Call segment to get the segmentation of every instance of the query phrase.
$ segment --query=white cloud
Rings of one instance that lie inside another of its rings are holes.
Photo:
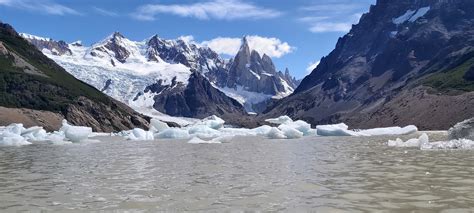
[[[186,36],[181,36],[177,38],[180,40],[182,40],[188,43],[194,42],[194,37],[191,35],[184,35]]]
[[[37,1],[31,0],[0,0],[0,5],[26,10],[33,11],[54,15],[68,15],[66,14],[80,15],[80,13],[73,9],[60,4],[59,4],[49,1],[35,0]]]
[[[352,26],[352,24],[350,23],[341,23],[323,22],[317,22],[313,24],[312,25],[309,29],[310,31],[315,33],[332,32],[349,32]]]
[[[255,50],[261,54],[265,54],[271,57],[275,58],[279,58],[294,51],[297,48],[290,46],[287,42],[283,42],[279,39],[275,38],[263,37],[254,35],[252,36],[247,36],[247,40],[249,44],[250,49]],[[232,56],[238,53],[243,39],[239,38],[219,37],[209,41],[205,41],[201,43],[202,46],[206,46],[212,49],[218,53]]]
[[[202,46],[206,46],[217,52],[219,54],[223,54],[232,56],[236,54],[239,50],[241,45],[241,39],[239,38],[238,38],[219,37],[208,41],[205,41],[201,43]]]
[[[117,17],[118,15],[119,14],[113,11],[106,10],[101,8],[96,7],[92,7],[94,11],[101,15],[106,16],[113,17]]]
[[[52,2],[54,1],[44,0],[0,0],[0,5],[25,10],[48,14],[53,15],[82,15],[79,12],[69,7],[59,4]]]
[[[320,61],[317,61],[309,63],[308,67],[306,69],[306,73],[309,74],[320,64]]]
[[[163,4],[150,4],[139,7],[132,15],[135,19],[148,21],[155,20],[158,14],[168,14],[177,15],[183,17],[190,17],[203,20],[212,19],[224,20],[247,19],[261,19],[272,18],[280,16],[282,13],[276,10],[263,8],[251,3],[244,2],[240,0],[210,0],[210,1],[191,4],[171,4],[167,5]]]
[[[352,25],[357,23],[362,15],[366,8],[365,4],[355,3],[350,2],[347,0],[338,0],[330,3],[315,4],[299,8],[303,12],[309,12],[312,14],[316,14],[316,16],[307,16],[299,18],[297,20],[308,24],[308,30],[315,33],[336,32],[349,32],[352,27]]]

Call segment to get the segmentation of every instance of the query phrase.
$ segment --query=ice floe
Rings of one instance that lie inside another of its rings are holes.
[[[474,141],[467,139],[456,139],[444,141],[440,141],[430,142],[428,135],[425,133],[418,138],[409,139],[405,142],[399,138],[395,140],[389,140],[387,145],[391,147],[400,147],[404,148],[409,147],[417,148],[423,150],[440,150],[463,149],[474,149]]]
[[[97,136],[120,136],[128,140],[139,141],[147,141],[163,139],[187,139],[191,143],[229,143],[234,136],[257,136],[272,139],[295,139],[310,136],[366,136],[411,134],[418,131],[415,126],[381,128],[362,130],[350,130],[348,126],[344,123],[328,125],[320,125],[313,129],[309,123],[301,120],[293,121],[289,116],[283,116],[266,120],[269,124],[252,129],[242,128],[234,128],[225,126],[225,121],[217,116],[211,116],[182,127],[170,127],[163,121],[156,119],[151,119],[150,126],[148,130],[137,128],[117,133],[93,133],[91,127],[77,126],[69,125],[65,119],[61,128],[57,131],[48,133],[41,127],[31,127],[27,129],[21,124],[13,124],[6,127],[0,127],[0,144],[12,146],[15,145],[26,145],[36,141],[47,141],[53,144],[64,144],[64,142],[85,142],[90,140],[89,138]]]
[[[394,140],[389,140],[387,144],[392,147],[419,147],[423,144],[429,143],[429,138],[427,134],[425,133],[424,133],[418,138],[416,138],[410,139],[405,142],[399,138],[393,141]]]
[[[83,126],[75,126],[68,124],[66,120],[63,120],[62,122],[62,126],[60,130],[60,132],[63,132],[65,137],[66,138],[71,141],[74,142],[80,142],[89,138],[92,133],[92,128]]]
[[[393,135],[406,135],[414,133],[418,131],[417,127],[412,125],[404,127],[393,127],[377,128],[362,130],[349,130],[347,125],[343,123],[338,124],[328,125],[320,125],[316,127],[316,131],[318,135],[323,136],[370,136]]]
[[[128,133],[125,137],[126,139],[131,140],[136,140],[140,141],[145,140],[154,140],[154,136],[153,132],[149,131],[145,131],[145,130],[138,128],[136,128],[132,130],[128,132]]]
[[[444,141],[438,141],[430,142],[428,136],[424,134],[418,138],[410,139],[405,142],[398,138],[394,141],[390,140],[388,141],[387,145],[393,147],[414,147],[418,148],[422,150],[439,150],[462,149],[474,149],[474,141],[472,140],[474,136],[474,118],[463,121],[457,124],[453,127],[449,129],[448,134],[448,140]]]

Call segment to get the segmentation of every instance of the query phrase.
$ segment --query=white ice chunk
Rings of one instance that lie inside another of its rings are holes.
[[[397,138],[394,142],[393,140],[389,140],[387,144],[391,147],[419,147],[425,144],[428,144],[429,142],[429,138],[427,134],[425,133],[424,133],[418,138],[410,139],[405,142],[399,138]]]
[[[456,140],[443,141],[427,143],[422,144],[420,148],[422,150],[437,150],[456,149],[474,149],[474,141],[467,139],[454,139]]]
[[[165,123],[157,119],[153,118],[152,118],[150,122],[150,131],[155,132],[160,132],[164,130],[169,128],[169,126]]]
[[[29,142],[24,138],[18,134],[14,134],[17,132],[10,132],[6,131],[2,133],[0,133],[0,146],[20,146],[32,144]]]
[[[357,133],[359,133],[365,135],[375,136],[386,135],[405,135],[415,133],[419,130],[418,129],[417,127],[413,125],[408,125],[410,126],[402,127],[404,128],[398,127],[376,128],[372,129],[362,130]]]
[[[324,125],[320,125],[316,126],[317,134],[321,136],[361,136],[364,134],[360,134],[356,132],[349,130],[347,125],[343,123],[339,123],[341,124]]]
[[[189,131],[188,129],[189,134],[193,135],[197,135],[204,138],[210,138],[217,137],[222,134],[221,133],[221,132],[210,127],[206,125],[196,125],[191,127],[190,127]]]
[[[63,132],[65,137],[69,140],[73,142],[79,142],[86,139],[91,135],[92,135],[92,128],[83,126],[73,126],[68,124],[66,120],[63,120],[62,124],[63,124],[60,130],[62,132]]]
[[[128,136],[125,137],[129,140],[140,141],[150,140],[154,140],[154,137],[152,132],[143,130],[143,129],[138,128],[134,128],[133,130],[129,132]]]
[[[304,133],[299,131],[296,129],[288,125],[283,124],[278,127],[281,131],[285,135],[287,139],[294,139],[303,137]]]
[[[258,127],[251,130],[253,132],[257,135],[260,136],[267,136],[267,135],[270,131],[273,128],[267,125],[263,125],[263,126]]]
[[[21,133],[26,129],[22,126],[24,125],[20,123],[13,123],[15,124],[11,124],[6,127],[5,126],[5,131],[12,133],[12,134],[21,135]]]
[[[225,122],[225,121],[217,116],[213,115],[211,116],[210,116],[197,123],[197,125],[205,125],[213,129],[215,129],[217,130],[223,127]]]
[[[188,132],[188,131],[182,129],[176,128],[168,128],[170,129],[166,129],[161,132],[157,134],[155,134],[155,138],[168,139],[188,139],[190,136]]]
[[[43,128],[43,127],[34,126],[24,130],[21,135],[21,136],[30,141],[43,141],[47,139],[48,134]]]
[[[288,116],[281,116],[277,118],[266,119],[265,121],[269,123],[276,124],[281,124],[290,123],[294,121]]]
[[[287,122],[283,124],[282,124],[278,127],[281,131],[284,128],[288,127],[293,128],[301,132],[306,136],[314,134],[314,132],[311,128],[311,126],[310,124],[305,122],[306,121],[299,120],[297,121],[291,122]]]
[[[286,137],[284,133],[277,128],[276,127],[272,127],[268,132],[266,136],[267,137],[270,139],[286,139]]]
[[[54,144],[63,144],[68,143],[65,140],[64,132],[52,132],[54,133],[50,133],[46,138],[46,141],[51,143]]]

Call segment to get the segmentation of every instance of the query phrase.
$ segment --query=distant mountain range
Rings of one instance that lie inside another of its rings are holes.
[[[310,75],[306,76],[292,95],[277,102],[267,109],[265,116],[270,117],[284,114],[316,124],[345,122],[354,127],[363,128],[383,126],[415,124],[422,129],[446,129],[458,122],[474,116],[474,1],[470,0],[378,0],[375,6],[371,7],[369,13],[363,15],[358,24],[353,26],[350,32],[338,40],[335,50],[322,59],[319,65]]]
[[[0,22],[0,126],[7,125],[14,122],[21,122],[28,126],[42,126],[49,130],[57,130],[61,125],[61,120],[66,119],[72,124],[90,126],[95,131],[102,131],[107,132],[124,130],[137,127],[144,128],[148,126],[148,118],[135,112],[124,104],[111,98],[89,85],[75,78],[25,40],[9,25]],[[72,54],[65,48],[66,44],[57,42],[51,49],[55,49],[57,54]]]
[[[267,102],[272,99],[279,99],[290,95],[300,82],[290,75],[287,69],[285,73],[276,70],[271,58],[266,55],[261,56],[258,52],[250,49],[246,38],[243,38],[242,46],[238,54],[233,59],[225,60],[211,49],[182,39],[166,40],[161,38],[156,35],[141,42],[131,41],[119,33],[115,32],[103,40],[89,47],[83,46],[80,42],[68,43],[26,34],[21,35],[33,44],[46,55],[62,66],[73,75],[107,94],[139,111],[152,108],[169,115],[202,118],[214,114],[229,119],[240,118],[248,112],[258,112],[264,109]]]
[[[143,117],[98,92],[99,90],[141,112],[153,109],[170,115],[200,118],[216,114],[232,124],[254,126],[266,118],[286,115],[309,122],[313,125],[344,122],[355,128],[416,125],[421,129],[437,130],[446,129],[458,122],[474,116],[474,0],[379,0],[346,35],[339,39],[334,50],[307,76],[300,83],[287,72],[277,71],[270,57],[251,50],[245,37],[237,56],[227,61],[211,49],[181,39],[167,40],[154,36],[141,42],[130,41],[118,32],[87,48],[79,42],[70,43],[24,34],[22,36],[74,76],[96,88],[89,87],[73,78],[62,69],[22,39],[8,25],[3,25],[0,52],[3,57],[0,61],[2,69],[0,106],[52,111],[81,123],[94,124],[104,122],[107,129],[116,129],[145,124]],[[118,107],[118,112],[104,116],[100,115]],[[262,112],[257,116],[249,116],[248,112]],[[106,117],[114,118],[113,122]]]

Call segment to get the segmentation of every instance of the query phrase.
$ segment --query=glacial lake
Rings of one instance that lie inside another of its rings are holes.
[[[187,144],[185,140],[125,141],[121,138],[101,137],[102,142],[65,145],[36,144],[20,147],[0,147],[0,212],[12,212],[24,210],[44,211],[89,211],[93,210],[114,211],[229,211],[233,210],[266,211],[351,211],[439,211],[454,212],[474,210],[474,151],[464,150],[436,151],[425,151],[409,148],[391,148],[384,143],[396,137],[311,137],[295,140],[271,140],[254,137],[235,138],[231,143],[217,144]]]

